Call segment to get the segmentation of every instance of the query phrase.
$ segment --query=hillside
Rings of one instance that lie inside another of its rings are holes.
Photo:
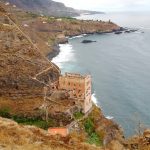
[[[13,112],[33,114],[33,112],[37,114],[36,108],[40,106],[43,100],[43,88],[49,83],[57,80],[60,72],[59,68],[48,60],[45,56],[52,57],[58,53],[58,48],[57,44],[67,42],[66,36],[73,36],[82,34],[87,33],[94,33],[109,32],[115,29],[115,30],[121,28],[115,24],[111,22],[94,21],[82,21],[70,18],[60,18],[48,17],[44,16],[42,17],[35,14],[23,11],[11,5],[5,5],[4,3],[0,3],[1,4],[0,11],[1,18],[0,23],[1,30],[0,35],[2,37],[0,43],[0,62],[1,60],[0,66],[1,70],[0,75],[0,100],[0,107],[11,107]],[[14,107],[14,99],[16,103],[15,106],[21,105],[25,107]],[[24,100],[21,103],[17,100]],[[48,91],[51,92],[51,90]]]
[[[46,150],[44,149],[53,150],[75,150],[79,149],[84,150],[125,150],[123,145],[121,143],[122,139],[122,135],[117,125],[110,120],[107,120],[96,107],[95,109],[91,112],[89,117],[83,120],[79,123],[79,130],[72,133],[65,137],[62,137],[58,135],[52,136],[49,135],[48,132],[42,129],[32,126],[19,124],[9,119],[5,119],[0,117],[0,148],[2,148],[5,150],[11,149],[20,150],[18,149],[27,150],[33,149],[40,150]],[[104,138],[108,148],[107,149],[103,147],[103,142]],[[90,120],[91,120],[93,125],[91,126],[90,124],[86,127],[86,125],[89,121]],[[88,131],[84,127],[88,128],[88,126],[90,127]],[[96,138],[99,134],[100,139]],[[93,134],[95,136],[90,136]]]
[[[26,11],[30,11],[35,13],[47,15],[52,16],[62,16],[60,17],[65,16],[65,17],[68,16],[79,16],[81,12],[82,13],[99,13],[101,12],[84,11],[86,10],[82,11],[73,9],[74,8],[66,7],[63,3],[52,1],[54,0],[7,0],[7,2],[9,2],[13,5],[15,5],[20,8]]]
[[[45,85],[46,84],[55,80],[57,80],[58,77],[60,72],[58,67],[50,62],[40,51],[27,35],[20,29],[19,25],[16,24],[16,18],[12,15],[8,14],[5,10],[5,9],[0,6],[0,17],[1,15],[0,22],[0,58],[0,94],[1,103],[0,107],[5,107],[2,105],[3,101],[7,108],[7,103],[6,99],[8,98],[13,104],[13,100],[16,99],[20,100],[23,99],[30,100],[33,98],[40,98],[40,100],[43,96],[43,89]],[[28,101],[25,102],[28,103]]]
[[[8,119],[5,119],[0,117],[0,149],[3,150],[8,150],[12,149],[17,150],[74,150],[78,149],[87,150],[102,150],[101,148],[97,148],[88,144],[80,142],[77,143],[79,144],[70,144],[77,141],[71,141],[71,139],[70,137],[64,138],[58,137],[60,136],[53,137],[49,136],[46,131],[43,130],[32,126],[27,126],[19,125],[15,122]]]

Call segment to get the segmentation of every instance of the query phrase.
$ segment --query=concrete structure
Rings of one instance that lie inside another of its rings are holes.
[[[66,137],[69,133],[69,129],[66,127],[59,127],[57,128],[50,128],[48,129],[48,133],[51,135],[60,135],[64,137]]]
[[[77,101],[79,101],[82,106],[83,112],[83,113],[87,113],[92,107],[91,92],[91,77],[92,76],[88,75],[83,76],[79,74],[65,73],[65,75],[64,76],[60,76],[59,79],[59,86],[58,88],[62,90],[67,90],[69,92],[70,98],[77,99]]]

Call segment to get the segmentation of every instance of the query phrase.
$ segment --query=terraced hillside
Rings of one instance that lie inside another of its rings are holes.
[[[9,14],[1,7],[0,8],[0,17],[1,15],[0,22],[0,66],[0,94],[1,104],[0,106],[3,107],[2,102],[3,104],[3,99],[7,98],[12,100],[17,99],[19,100],[24,99],[32,99],[37,98],[42,99],[43,97],[43,89],[46,85],[48,82],[52,82],[58,79],[59,74],[60,72],[59,68],[48,60],[32,42],[30,38],[23,32],[15,22],[15,18],[14,18]],[[5,103],[7,103],[6,100]]]

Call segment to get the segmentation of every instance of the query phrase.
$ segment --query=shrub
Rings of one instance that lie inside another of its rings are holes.
[[[103,141],[101,137],[95,130],[94,120],[93,119],[89,117],[85,122],[84,125],[85,130],[88,134],[88,138],[87,142],[90,144],[96,144],[94,145],[98,146],[102,145],[102,141]]]
[[[10,109],[8,108],[2,108],[4,109],[0,109],[0,116],[6,118],[10,118]]]
[[[88,143],[91,144],[96,144],[94,145],[98,146],[102,145],[102,141],[97,133],[93,132],[89,137],[88,139]]]
[[[94,132],[94,124],[91,118],[88,118],[85,122],[84,124],[85,130],[89,135],[93,132]]]
[[[40,118],[28,118],[16,116],[13,116],[12,119],[18,123],[25,125],[33,125],[46,130],[47,129],[51,126],[53,126],[54,122],[53,124],[53,120],[48,119],[50,120],[47,122],[43,120]]]
[[[36,14],[31,12],[28,12],[28,15],[33,18],[37,18],[39,15]]]
[[[79,119],[83,117],[85,115],[81,112],[78,112],[74,113],[74,115],[75,119]]]

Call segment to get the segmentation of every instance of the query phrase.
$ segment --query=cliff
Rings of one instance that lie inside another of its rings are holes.
[[[7,13],[4,8],[0,7],[0,17],[1,15],[0,22],[0,66],[0,94],[1,104],[3,100],[3,99],[7,98],[12,100],[15,99],[26,99],[39,98],[43,97],[43,89],[45,85],[49,82],[55,81],[58,77],[60,72],[59,68],[48,60],[32,42],[30,38],[20,29],[19,25],[17,25],[16,20],[16,18],[12,17],[14,16]],[[1,107],[3,107],[3,105],[0,106]]]

